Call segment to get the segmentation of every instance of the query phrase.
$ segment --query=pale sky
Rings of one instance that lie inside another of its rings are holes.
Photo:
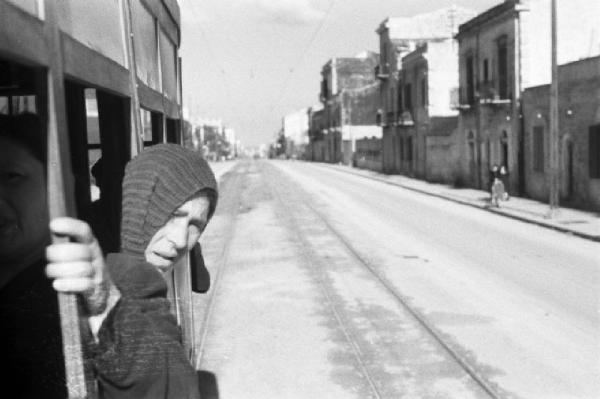
[[[322,67],[330,58],[353,56],[365,50],[379,52],[378,36],[375,31],[381,22],[388,17],[410,16],[455,4],[481,12],[503,1],[500,0],[233,0],[179,0],[182,18],[182,42],[180,52],[183,64],[183,100],[193,116],[222,119],[226,126],[234,128],[237,136],[246,147],[272,142],[281,126],[283,116],[318,103]]]

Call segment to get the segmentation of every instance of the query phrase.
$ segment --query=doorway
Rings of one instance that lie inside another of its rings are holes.
[[[564,138],[563,145],[563,164],[562,179],[563,177],[562,192],[563,196],[567,199],[572,200],[574,196],[574,170],[573,147],[573,143],[568,136]]]

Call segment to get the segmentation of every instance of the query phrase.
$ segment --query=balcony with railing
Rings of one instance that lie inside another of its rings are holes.
[[[414,124],[413,111],[411,110],[405,110],[399,115],[397,123],[400,126],[413,126]]]
[[[510,104],[511,102],[510,96],[508,95],[501,96],[501,94],[497,88],[497,83],[494,81],[488,81],[486,82],[479,82],[478,87],[477,95],[480,104],[495,105]]]
[[[450,89],[450,108],[455,110],[464,111],[471,109],[474,103],[474,95],[470,100],[468,95],[467,97],[467,92],[466,88],[459,88],[458,87]]]

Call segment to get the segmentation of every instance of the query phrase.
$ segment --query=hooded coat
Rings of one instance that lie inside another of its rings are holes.
[[[123,183],[121,238],[121,253],[108,255],[107,265],[111,278],[121,294],[121,298],[111,310],[100,328],[94,359],[99,385],[100,396],[104,398],[200,398],[198,376],[188,360],[181,342],[182,336],[175,318],[170,311],[170,304],[167,298],[167,285],[161,273],[153,266],[145,262],[144,251],[153,236],[169,219],[174,211],[188,200],[202,193],[208,196],[210,202],[209,217],[214,213],[217,199],[217,183],[209,166],[199,154],[174,144],[159,144],[141,153],[127,165]]]

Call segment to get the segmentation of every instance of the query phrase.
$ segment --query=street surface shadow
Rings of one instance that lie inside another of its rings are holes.
[[[219,399],[219,392],[217,378],[215,374],[209,371],[205,370],[197,370],[197,374],[199,382],[200,388],[200,394],[201,398],[206,399]]]

